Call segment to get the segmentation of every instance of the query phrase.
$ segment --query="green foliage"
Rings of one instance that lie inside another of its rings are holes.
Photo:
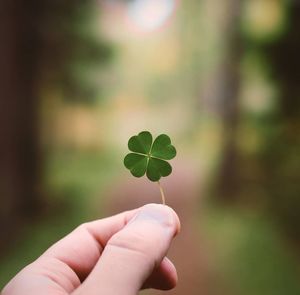
[[[68,102],[80,102],[90,104],[97,100],[102,86],[100,81],[96,78],[102,69],[112,58],[114,54],[114,49],[111,44],[107,42],[99,32],[98,25],[98,20],[100,16],[100,6],[93,0],[81,1],[77,0],[69,2],[57,0],[45,0],[43,2],[39,25],[40,29],[41,51],[39,64],[41,65],[41,73],[45,84],[49,87],[57,87],[62,91],[64,99]]]
[[[209,238],[214,245],[216,245],[214,254],[221,274],[225,277],[226,284],[236,291],[235,294],[251,295],[249,294],[263,295],[300,294],[300,287],[298,275],[299,269],[295,253],[291,253],[288,245],[285,241],[285,238],[274,223],[270,221],[269,215],[252,211],[244,211],[212,205],[205,211],[205,215],[201,221],[205,228]]]
[[[146,131],[142,131],[138,135],[130,137],[128,144],[129,150],[133,152],[128,154],[124,159],[124,163],[125,167],[129,169],[133,176],[138,177],[142,177],[146,174],[149,180],[154,181],[159,181],[160,178],[170,175],[172,171],[172,166],[165,160],[170,160],[176,156],[176,151],[175,147],[171,143],[170,137],[165,134],[160,134],[153,142],[153,138],[150,132]]]

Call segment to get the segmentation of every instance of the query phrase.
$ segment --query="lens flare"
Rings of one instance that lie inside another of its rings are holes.
[[[146,31],[152,31],[161,28],[171,16],[175,8],[175,0],[136,0],[132,1],[128,4],[128,15],[130,20],[139,30]]]

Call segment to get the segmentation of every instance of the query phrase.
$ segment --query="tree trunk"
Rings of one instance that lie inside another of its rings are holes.
[[[6,243],[5,239],[13,235],[13,231],[24,217],[36,214],[39,202],[37,187],[38,153],[37,112],[38,103],[36,83],[37,70],[38,28],[37,20],[38,12],[37,5],[38,1],[14,0],[3,0],[0,4],[0,36],[1,40],[0,51],[0,139],[0,193],[1,197],[0,216],[0,231],[2,235],[1,244]]]
[[[300,3],[292,0],[289,4],[289,22],[287,30],[278,40],[264,48],[264,52],[268,60],[272,66],[274,78],[279,91],[279,106],[278,110],[270,120],[269,125],[277,130],[267,137],[266,147],[261,158],[262,167],[266,175],[268,175],[268,180],[265,185],[269,196],[269,203],[271,211],[278,219],[290,236],[299,243],[300,239],[300,217],[299,213],[300,207],[300,175],[299,171],[300,165],[300,78],[300,36],[299,32],[300,20]]]
[[[224,13],[224,25],[222,31],[224,37],[223,41],[225,48],[223,55],[223,59],[218,70],[216,79],[214,84],[217,89],[217,112],[221,117],[223,130],[222,134],[223,138],[223,143],[221,161],[219,173],[217,177],[217,197],[221,200],[225,202],[234,200],[238,191],[238,152],[236,144],[237,130],[239,118],[239,104],[240,82],[240,64],[242,53],[242,44],[240,30],[241,0],[230,0],[226,5],[226,13]]]

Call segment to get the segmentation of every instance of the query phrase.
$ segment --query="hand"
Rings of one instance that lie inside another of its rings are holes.
[[[165,290],[173,288],[177,282],[177,275],[175,267],[165,256],[173,238],[179,231],[180,225],[179,220],[175,212],[167,206],[155,204],[150,204],[137,209],[126,212],[104,219],[82,224],[71,233],[48,249],[45,253],[15,276],[2,291],[1,295],[65,295],[69,294],[76,295],[97,295],[101,294],[110,295],[134,295],[144,288],[153,288]]]

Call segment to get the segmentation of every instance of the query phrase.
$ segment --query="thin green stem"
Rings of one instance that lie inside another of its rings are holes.
[[[162,200],[163,205],[165,205],[166,204],[164,192],[162,187],[159,181],[157,181],[159,188]]]

